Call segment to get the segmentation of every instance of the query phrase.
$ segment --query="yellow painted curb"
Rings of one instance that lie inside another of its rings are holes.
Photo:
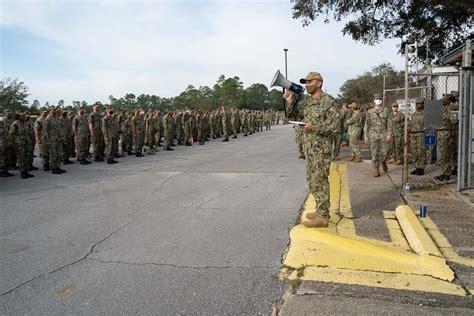
[[[376,287],[383,288],[440,293],[451,295],[466,296],[466,291],[458,285],[431,277],[422,275],[402,274],[388,273],[368,271],[361,271],[321,267],[311,267],[306,268],[299,280],[304,280],[327,282],[335,282],[345,284],[351,284]]]
[[[419,221],[417,216],[408,205],[402,205],[397,207],[395,211],[395,215],[406,238],[411,248],[417,253],[421,255],[431,255],[439,257],[443,257],[440,251],[435,244],[423,226]]]
[[[343,269],[349,269],[366,271],[385,272],[403,273],[421,275],[429,275],[439,279],[450,281],[454,280],[454,273],[447,265],[444,259],[431,256],[420,256],[390,247],[386,247],[372,244],[353,239],[340,236],[325,232],[321,229],[307,228],[302,225],[297,225],[290,232],[291,246],[288,251],[284,260],[284,266],[296,269],[309,266],[324,266]]]

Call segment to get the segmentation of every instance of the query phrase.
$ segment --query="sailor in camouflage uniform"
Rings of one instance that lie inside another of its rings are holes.
[[[307,214],[308,221],[304,221],[302,224],[308,227],[327,227],[329,222],[329,213],[330,201],[329,182],[328,178],[331,160],[331,141],[333,134],[337,131],[339,120],[337,105],[333,97],[322,92],[323,79],[320,73],[315,72],[311,72],[304,78],[299,81],[305,85],[309,96],[304,96],[299,105],[295,106],[292,93],[286,91],[284,95],[286,99],[287,112],[289,117],[296,120],[301,120],[305,122],[304,129],[304,147],[307,165],[307,178],[310,190],[314,197],[316,202],[316,207],[315,212]]]
[[[388,167],[386,163],[388,148],[388,144],[392,139],[392,126],[388,110],[382,106],[382,99],[379,93],[374,96],[374,107],[367,112],[364,130],[365,144],[369,143],[372,157],[372,164],[374,169],[373,177],[380,177],[379,167],[382,163],[383,171],[388,173]]]
[[[349,145],[351,149],[351,159],[349,159],[355,163],[362,162],[360,149],[359,146],[358,141],[360,137],[362,130],[363,125],[362,122],[362,117],[357,103],[352,103],[350,107],[353,113],[346,122],[345,125],[348,126]]]
[[[426,148],[424,141],[424,99],[416,99],[416,111],[412,114],[410,122],[410,146],[411,152],[413,156],[413,161],[415,169],[410,173],[413,175],[424,175],[424,171],[427,163]]]
[[[34,176],[28,172],[30,167],[30,163],[29,152],[32,145],[30,137],[25,127],[26,113],[23,112],[15,115],[15,120],[10,127],[10,134],[12,142],[12,146],[15,151],[17,159],[18,167],[22,179],[26,179]]]
[[[454,163],[454,150],[453,146],[455,137],[454,124],[453,125],[450,117],[452,108],[451,109],[450,95],[444,95],[443,98],[442,126],[440,130],[438,130],[437,136],[439,156],[439,163],[442,170],[442,174],[434,177],[436,180],[443,181],[449,181],[453,169]]]

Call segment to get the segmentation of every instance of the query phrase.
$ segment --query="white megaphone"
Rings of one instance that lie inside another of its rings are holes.
[[[291,91],[296,94],[300,95],[303,93],[304,89],[301,85],[296,84],[288,80],[281,74],[279,70],[277,70],[270,85],[270,87],[278,86],[286,89]]]

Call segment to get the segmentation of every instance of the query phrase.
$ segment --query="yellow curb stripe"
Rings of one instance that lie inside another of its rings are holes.
[[[395,214],[405,236],[411,248],[417,253],[421,255],[431,255],[441,257],[443,256],[423,226],[419,221],[417,216],[408,205],[401,205],[396,208]]]
[[[335,282],[345,284],[351,284],[383,288],[440,293],[451,295],[466,296],[465,290],[459,286],[455,284],[428,276],[401,274],[387,273],[368,271],[359,271],[340,269],[321,267],[308,267],[304,269],[303,276],[298,279],[303,280],[308,280],[326,282]]]
[[[291,246],[284,260],[284,266],[296,269],[308,266],[325,266],[337,268],[359,270],[366,270],[380,272],[394,272],[423,275],[429,275],[441,279],[450,281],[454,279],[454,273],[446,264],[444,259],[431,256],[420,256],[390,247],[375,245],[349,238],[343,237],[325,232],[321,229],[307,228],[301,225],[297,225],[290,232]]]

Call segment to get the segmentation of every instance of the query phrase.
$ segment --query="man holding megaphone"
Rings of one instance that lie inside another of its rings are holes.
[[[282,81],[275,83],[275,78],[273,84],[282,86],[286,89],[284,95],[286,108],[286,112],[289,118],[297,121],[301,121],[304,132],[303,143],[307,165],[307,177],[309,188],[315,199],[316,203],[315,211],[307,214],[307,220],[302,223],[308,227],[327,227],[329,222],[330,195],[328,178],[331,160],[332,142],[332,135],[338,130],[339,116],[335,99],[322,91],[323,78],[319,72],[310,72],[306,77],[300,80],[300,83],[305,85],[305,89],[309,95],[303,95],[303,91],[302,87],[287,80],[280,85]]]

